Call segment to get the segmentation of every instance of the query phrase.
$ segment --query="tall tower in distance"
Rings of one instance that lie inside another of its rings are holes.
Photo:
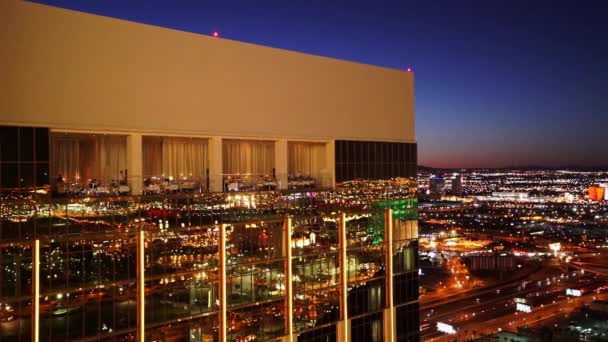
[[[452,176],[451,193],[454,195],[458,196],[462,195],[463,191],[462,179],[462,175],[459,173],[454,173],[453,178]]]
[[[431,175],[429,179],[429,195],[433,198],[440,198],[445,192],[445,181],[443,177],[444,176],[435,175]]]

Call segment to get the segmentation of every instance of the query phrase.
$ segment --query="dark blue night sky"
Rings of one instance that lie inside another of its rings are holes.
[[[566,3],[551,1],[334,1],[208,1],[40,0],[39,2],[82,11],[182,30],[207,34],[217,31],[225,38],[401,69],[411,66],[416,73],[416,124],[419,147],[419,164],[440,167],[467,167],[544,165],[608,166],[608,1],[573,1]]]

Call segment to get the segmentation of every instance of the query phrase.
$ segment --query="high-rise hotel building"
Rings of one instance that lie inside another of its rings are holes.
[[[411,72],[349,62],[124,21],[16,0],[0,1],[0,334],[2,341],[130,340],[165,341],[418,341],[418,265],[416,181],[416,147],[414,127],[414,80]]]

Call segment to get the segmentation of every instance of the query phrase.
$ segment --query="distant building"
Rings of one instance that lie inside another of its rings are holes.
[[[607,201],[608,201],[608,183],[603,183],[599,185],[601,186],[599,187],[603,187],[604,189],[604,200]]]
[[[452,177],[451,191],[453,195],[461,195],[463,191],[462,184],[462,175],[460,174],[454,174],[453,179]]]
[[[465,262],[470,271],[504,271],[511,270],[515,268],[515,257],[511,255],[476,255],[467,257]]]
[[[605,199],[606,192],[606,188],[602,186],[594,185],[593,185],[588,188],[588,196],[590,200],[599,202]]]
[[[495,197],[500,199],[509,200],[523,200],[529,198],[529,193],[527,192],[493,192],[491,197]]]
[[[445,182],[443,177],[441,176],[432,175],[429,179],[429,194],[433,197],[440,197],[443,193],[444,195]]]

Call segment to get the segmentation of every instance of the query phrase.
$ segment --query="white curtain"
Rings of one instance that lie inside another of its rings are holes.
[[[113,180],[120,180],[120,171],[124,172],[127,167],[127,156],[126,137],[122,136],[117,136],[105,135],[103,136],[86,137],[80,141],[80,161],[81,179],[87,180],[94,178],[104,183]]]
[[[77,182],[80,178],[79,146],[79,142],[78,138],[70,137],[53,137],[51,145],[52,149],[51,163],[52,167],[51,174],[51,178],[54,179],[60,175],[68,182]]]
[[[162,172],[165,177],[182,178],[192,178],[203,179],[206,175],[206,170],[208,166],[207,145],[207,141],[203,139],[164,138],[162,140]]]
[[[158,137],[146,137],[148,136],[142,138],[142,155],[143,161],[142,169],[144,178],[154,177],[158,177],[163,174],[162,151],[162,138]]]
[[[304,176],[308,176],[313,178],[319,180],[321,171],[326,168],[325,144],[319,143],[290,142],[288,145],[288,170],[289,174],[295,176],[299,175]]]
[[[127,166],[127,160],[126,137],[106,135],[102,136],[71,134],[60,134],[52,137],[52,158],[51,162],[53,170],[53,178],[60,174],[67,182],[85,182],[90,179],[94,178],[103,182],[107,182],[120,179],[120,171],[124,171]]]
[[[232,140],[223,140],[223,174],[242,174],[265,175],[271,176],[275,161],[274,150],[274,142],[270,141],[254,141]]]

